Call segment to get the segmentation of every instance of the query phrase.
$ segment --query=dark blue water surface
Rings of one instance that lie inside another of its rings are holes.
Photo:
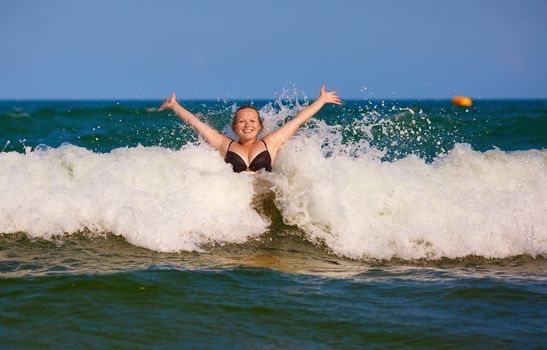
[[[523,255],[497,259],[470,256],[459,259],[404,261],[351,260],[335,254],[321,243],[308,241],[303,230],[286,224],[271,199],[264,210],[273,223],[266,234],[249,242],[206,247],[200,252],[160,253],[131,245],[122,238],[108,234],[96,236],[85,233],[49,239],[30,239],[25,232],[0,232],[0,348],[232,348],[315,349],[408,348],[547,349],[547,264],[544,257]],[[547,148],[547,100],[478,100],[473,107],[455,107],[442,100],[352,101],[340,107],[327,106],[316,116],[341,136],[342,144],[351,145],[364,142],[383,153],[383,161],[392,161],[413,154],[430,161],[451,150],[456,143],[468,143],[477,152],[498,148],[509,151]],[[161,101],[0,101],[0,145],[4,152],[23,152],[70,143],[95,152],[109,152],[119,147],[154,146],[177,149],[189,142],[198,142],[196,134],[170,113],[154,111]],[[294,107],[298,101],[190,101],[184,105],[220,131],[228,126],[234,105],[249,103],[275,110]]]
[[[447,100],[404,100],[378,101],[348,100],[342,107],[327,106],[317,114],[316,119],[323,120],[328,124],[339,126],[348,142],[366,139],[377,149],[387,149],[392,159],[414,154],[429,158],[452,149],[455,143],[469,143],[475,150],[484,151],[496,147],[508,151],[547,148],[547,100],[478,100],[473,107],[451,106]],[[169,112],[157,113],[156,109],[161,101],[0,101],[0,142],[4,145],[10,140],[4,151],[23,151],[25,145],[32,147],[42,144],[52,147],[57,147],[66,142],[95,151],[106,152],[119,147],[133,147],[137,145],[177,148],[188,142],[197,140],[195,133]],[[219,130],[223,130],[229,124],[234,106],[251,103],[260,108],[269,105],[278,110],[282,106],[296,110],[294,101],[188,101],[184,106]],[[364,134],[361,129],[368,126],[372,131],[370,135]]]
[[[382,266],[374,266],[359,274],[343,278],[284,273],[270,269],[242,268],[215,270],[181,270],[166,267],[112,274],[63,275],[1,279],[2,341],[7,347],[126,347],[209,348],[213,347],[246,348],[267,347],[280,348],[360,348],[364,347],[453,348],[540,348],[545,346],[547,303],[545,282],[530,273],[487,273],[464,269],[410,268]]]

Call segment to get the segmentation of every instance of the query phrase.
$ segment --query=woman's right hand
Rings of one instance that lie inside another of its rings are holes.
[[[325,89],[325,85],[323,85],[322,87],[321,85],[321,90],[319,100],[326,104],[330,103],[334,104],[341,105],[341,101],[339,96],[336,95],[336,91],[332,91],[328,92]]]
[[[161,111],[167,109],[172,109],[175,105],[177,103],[176,100],[176,95],[174,91],[171,96],[165,100],[158,110],[159,111]]]

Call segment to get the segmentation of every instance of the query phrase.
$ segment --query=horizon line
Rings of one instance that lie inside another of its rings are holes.
[[[106,98],[102,97],[84,98],[77,98],[71,97],[57,98],[4,98],[0,97],[0,101],[160,101],[166,99],[162,97],[160,98]],[[455,95],[451,97],[372,97],[368,98],[362,97],[356,97],[342,98],[342,101],[357,101],[361,100],[365,101],[372,100],[424,100],[435,101],[450,100],[454,97],[463,95]],[[194,101],[239,101],[243,100],[248,101],[274,101],[278,99],[277,97],[267,98],[262,97],[258,98],[245,97],[229,98],[224,98],[201,97],[197,98],[177,98],[177,100]],[[546,100],[547,97],[473,97],[467,96],[474,100]],[[297,97],[297,100],[306,100],[305,98]],[[307,98],[307,100],[314,100],[316,99]]]

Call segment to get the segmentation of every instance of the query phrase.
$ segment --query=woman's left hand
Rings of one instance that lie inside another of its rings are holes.
[[[326,104],[329,103],[338,104],[336,105],[341,105],[341,101],[339,97],[339,96],[336,95],[336,91],[327,92],[325,89],[325,85],[323,85],[322,87],[321,85],[321,90],[319,99]]]
[[[158,111],[161,111],[167,109],[172,109],[177,103],[176,98],[176,94],[174,91],[171,96],[164,101],[162,105],[158,108]]]

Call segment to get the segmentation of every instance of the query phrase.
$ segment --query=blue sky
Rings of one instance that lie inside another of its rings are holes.
[[[161,99],[175,89],[180,99],[213,98],[273,98],[285,88],[295,88],[310,97],[317,96],[321,83],[335,90],[344,98],[448,98],[458,94],[479,98],[547,98],[547,1],[284,1],[209,1],[102,1],[14,1],[0,0],[0,99]]]

